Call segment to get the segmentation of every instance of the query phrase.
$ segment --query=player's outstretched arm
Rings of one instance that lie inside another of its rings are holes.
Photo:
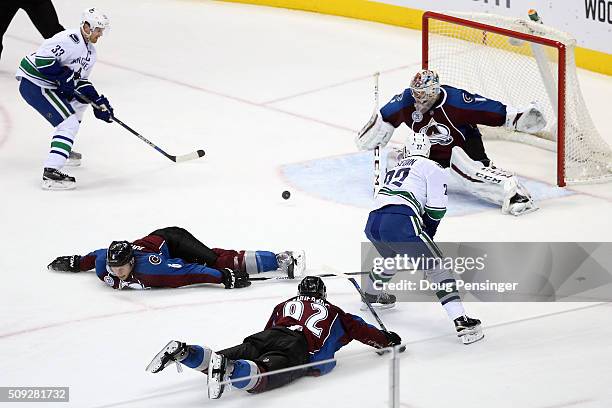
[[[81,255],[72,255],[70,256],[61,256],[54,259],[48,266],[49,270],[57,271],[74,272],[81,272],[80,265]]]
[[[377,348],[383,348],[401,344],[401,340],[400,336],[393,332],[380,330],[373,326],[368,324],[358,316],[343,312],[340,314],[342,323],[348,336],[352,339],[356,340],[364,344]]]

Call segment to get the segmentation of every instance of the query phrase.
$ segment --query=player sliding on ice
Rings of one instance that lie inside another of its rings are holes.
[[[546,124],[545,118],[535,104],[531,104],[523,109],[517,109],[467,91],[446,85],[441,86],[437,73],[430,70],[421,70],[414,76],[408,89],[397,95],[378,112],[374,114],[357,136],[356,143],[361,150],[372,150],[379,146],[384,147],[389,141],[395,128],[404,123],[414,132],[427,134],[432,145],[430,158],[444,167],[450,169],[450,173],[463,189],[485,200],[500,205],[504,214],[521,215],[537,209],[528,192],[512,173],[493,166],[486,155],[478,125],[504,127],[521,132],[535,133],[543,129]]]
[[[179,227],[167,227],[153,232],[147,236],[132,243],[125,241],[113,241],[108,249],[99,249],[84,256],[76,255],[58,257],[48,265],[49,270],[59,271],[78,272],[95,269],[98,278],[115,289],[145,289],[155,287],[177,287],[205,283],[222,284],[228,289],[250,286],[249,275],[262,272],[277,271],[283,272],[290,278],[302,275],[305,269],[305,257],[303,251],[287,251],[276,254],[268,251],[238,251],[215,248],[209,248],[184,229]]]
[[[278,304],[274,309],[265,329],[244,339],[243,343],[217,352],[208,347],[196,345],[190,345],[177,341],[171,341],[156,355],[146,369],[156,374],[175,361],[207,375],[209,398],[220,398],[226,387],[221,382],[231,380],[233,387],[252,393],[258,393],[285,385],[301,377],[308,375],[316,376],[328,373],[335,367],[335,361],[324,363],[311,367],[255,378],[237,379],[333,358],[334,353],[354,339],[377,349],[401,344],[401,338],[394,332],[381,331],[366,323],[359,317],[345,312],[326,300],[326,289],[321,277],[306,276],[298,286],[298,295]]]
[[[96,62],[96,49],[94,45],[109,27],[109,18],[102,12],[94,7],[83,11],[80,28],[64,30],[44,41],[37,51],[23,58],[16,76],[20,82],[19,91],[24,100],[35,109],[54,127],[49,154],[44,164],[42,187],[46,189],[59,190],[76,188],[76,179],[60,171],[65,165],[80,166],[81,155],[72,149],[84,112],[89,105],[79,98],[75,90],[103,109],[94,109],[95,118],[111,123],[113,110],[107,98],[99,94],[88,78]]]
[[[370,212],[365,229],[365,234],[383,258],[392,258],[397,255],[418,258],[436,259],[444,257],[433,239],[441,220],[445,214],[448,200],[447,193],[447,174],[439,164],[428,158],[430,151],[430,139],[424,134],[412,133],[408,137],[398,164],[393,168],[387,171],[383,186],[378,193],[374,210]],[[481,321],[466,316],[452,271],[445,268],[439,263],[432,262],[433,268],[424,271],[428,282],[445,285],[449,290],[441,290],[436,292],[440,302],[455,325],[456,330],[463,343],[467,344],[480,340],[483,336],[480,326]],[[394,306],[397,297],[382,290],[380,284],[390,281],[398,270],[394,268],[384,269],[378,273],[372,270],[364,285],[364,296],[374,307],[387,308]]]

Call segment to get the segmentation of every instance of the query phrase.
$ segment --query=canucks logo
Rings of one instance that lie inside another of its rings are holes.
[[[428,124],[418,130],[418,132],[426,134],[429,138],[431,144],[437,144],[446,146],[451,144],[453,140],[450,129],[446,125],[437,123],[432,117]]]
[[[68,36],[72,39],[73,43],[74,41],[77,45],[80,41],[77,35],[75,34],[71,34]]]

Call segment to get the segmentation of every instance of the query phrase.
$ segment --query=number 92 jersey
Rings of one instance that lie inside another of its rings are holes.
[[[406,205],[414,211],[415,215],[422,216],[425,211],[446,209],[448,201],[447,191],[448,177],[447,172],[437,163],[425,157],[419,156],[410,156],[399,161],[397,165],[386,172],[384,183],[377,196],[375,209],[388,205]]]
[[[304,332],[308,345],[308,350],[311,355],[310,362],[314,362],[332,358],[335,352],[352,340],[356,340],[367,345],[377,348],[382,348],[390,345],[388,340],[382,331],[368,324],[359,317],[345,312],[338,307],[324,300],[309,296],[296,296],[276,306],[265,328],[284,327]],[[335,367],[335,361],[315,367],[319,374],[325,374]]]

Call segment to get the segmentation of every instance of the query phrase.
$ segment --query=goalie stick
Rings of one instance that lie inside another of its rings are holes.
[[[377,194],[381,187],[380,178],[381,173],[380,166],[380,146],[376,146],[374,149],[374,176],[373,197],[375,198]],[[374,110],[374,115],[376,115],[378,110],[379,102],[379,80],[380,72],[376,72],[374,75],[374,97],[375,101]]]
[[[182,155],[177,156],[169,154],[124,123],[113,115],[111,115],[112,120],[117,123],[121,126],[156,150],[163,155],[174,162],[182,162],[199,158],[205,156],[205,151],[200,149],[193,152]],[[91,105],[96,109],[101,110],[101,107],[96,104],[88,98],[82,94],[77,91],[75,91],[79,98]]]

